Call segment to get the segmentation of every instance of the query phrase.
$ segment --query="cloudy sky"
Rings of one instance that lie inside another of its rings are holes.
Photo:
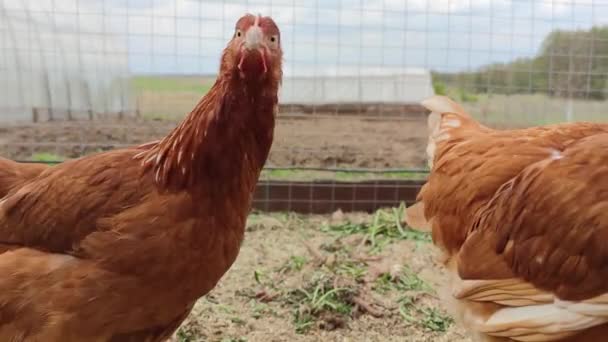
[[[369,67],[422,68],[451,71],[473,69],[491,62],[503,62],[536,54],[544,37],[554,29],[586,29],[594,25],[608,25],[608,0],[0,0],[7,14],[14,16],[24,16],[26,12],[38,22],[51,21],[55,30],[66,32],[80,32],[80,37],[93,42],[105,35],[115,43],[103,45],[104,54],[123,54],[128,57],[129,69],[135,73],[172,73],[189,74],[212,73],[216,71],[221,50],[232,34],[235,21],[247,11],[272,16],[281,28],[288,74],[317,72],[330,73],[342,70]]]

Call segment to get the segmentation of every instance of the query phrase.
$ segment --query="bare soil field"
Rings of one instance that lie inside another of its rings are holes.
[[[198,303],[191,314],[173,338],[173,342],[218,341],[224,342],[325,341],[454,341],[470,342],[466,335],[443,309],[436,292],[443,270],[435,261],[433,248],[427,235],[409,230],[397,224],[399,217],[393,209],[371,215],[334,213],[330,216],[299,216],[288,214],[267,215],[253,214],[250,218],[243,247],[235,264],[212,292]]]
[[[279,118],[276,130],[275,141],[268,165],[275,166],[386,168],[420,168],[425,166],[426,123],[423,116],[408,118],[366,118],[351,116],[284,116]],[[160,138],[176,125],[176,121],[127,118],[120,120],[111,120],[52,122],[0,127],[0,155],[19,160],[38,159],[39,154],[50,154],[67,158],[73,158],[85,154],[152,141]]]

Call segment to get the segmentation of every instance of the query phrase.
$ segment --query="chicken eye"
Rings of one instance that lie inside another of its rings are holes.
[[[239,30],[237,30],[236,33],[236,37],[241,37],[242,36],[242,32]]]
[[[271,35],[270,40],[272,43],[276,43],[278,40],[277,36],[272,36]]]

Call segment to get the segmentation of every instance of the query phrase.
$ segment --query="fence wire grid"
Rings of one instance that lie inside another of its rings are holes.
[[[376,195],[384,187],[410,187],[425,176],[418,171],[425,168],[426,115],[418,102],[433,94],[445,94],[462,103],[479,121],[499,127],[518,127],[567,121],[608,121],[608,0],[203,0],[0,0],[0,154],[18,160],[54,161],[149,141],[163,136],[185,115],[211,86],[217,73],[221,51],[233,34],[235,21],[246,12],[272,16],[281,30],[285,60],[283,85],[280,95],[281,109],[273,148],[263,180],[285,182],[329,179],[335,182],[323,185],[335,192],[337,182],[373,182],[377,190],[365,192],[364,198],[385,205]],[[275,199],[272,194],[261,192],[260,198]]]

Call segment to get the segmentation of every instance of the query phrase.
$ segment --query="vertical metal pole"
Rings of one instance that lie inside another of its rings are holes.
[[[12,20],[8,14],[3,2],[0,2],[0,12],[5,19],[7,23],[8,33],[9,38],[11,41],[12,46],[15,50],[14,57],[16,77],[18,102],[19,102],[21,106],[20,110],[24,111],[26,107],[25,96],[24,98],[25,90],[22,78],[21,80],[22,71],[21,58],[20,60],[18,45],[15,31],[14,29]]]

